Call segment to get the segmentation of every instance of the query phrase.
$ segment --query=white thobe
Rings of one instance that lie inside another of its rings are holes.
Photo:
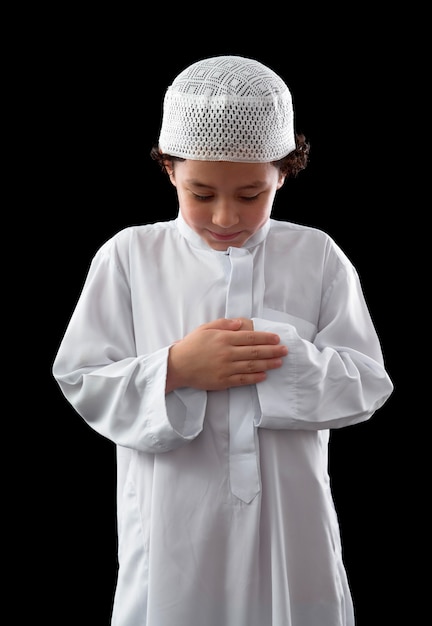
[[[119,566],[111,626],[354,626],[353,604],[343,561],[338,521],[332,498],[328,472],[329,431],[368,420],[384,403],[394,389],[384,366],[380,343],[369,314],[356,270],[335,242],[321,230],[271,219],[241,249],[213,250],[178,216],[176,220],[126,228],[107,241],[96,254],[54,362],[53,373],[67,399],[92,428],[116,444]],[[266,380],[256,385],[213,393],[186,387],[164,394],[169,347],[199,325],[228,315],[236,316],[250,315],[256,330],[276,332],[289,350],[281,368],[269,372]]]

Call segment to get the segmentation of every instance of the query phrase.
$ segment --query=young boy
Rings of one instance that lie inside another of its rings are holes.
[[[116,444],[119,566],[111,626],[354,626],[353,604],[343,562],[338,522],[330,489],[327,462],[329,431],[365,421],[386,402],[393,388],[383,363],[380,345],[366,305],[356,270],[333,240],[324,231],[270,218],[275,196],[288,176],[294,177],[307,166],[309,146],[304,137],[295,133],[292,99],[288,87],[274,71],[255,60],[236,56],[220,56],[196,62],[179,74],[166,92],[159,144],[151,151],[177,191],[179,210],[176,220],[126,228],[107,241],[97,252],[55,360],[52,372],[67,399],[90,426]]]

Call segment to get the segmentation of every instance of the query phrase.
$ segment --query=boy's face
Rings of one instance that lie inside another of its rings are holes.
[[[214,250],[225,251],[229,246],[242,247],[249,238],[262,227],[269,218],[276,192],[284,184],[284,177],[276,167],[269,163],[241,163],[186,160],[181,162],[175,162],[174,169],[169,172],[171,181],[176,188],[181,213],[186,223]]]

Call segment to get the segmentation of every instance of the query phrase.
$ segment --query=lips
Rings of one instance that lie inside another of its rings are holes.
[[[234,233],[226,234],[228,233],[220,234],[213,231],[209,231],[212,237],[220,241],[228,241],[237,238],[240,234],[241,236],[241,231],[239,231]]]

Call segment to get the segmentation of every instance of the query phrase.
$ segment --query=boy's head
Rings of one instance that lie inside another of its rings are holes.
[[[162,153],[186,159],[205,161],[222,161],[260,163],[267,163],[280,160],[296,148],[292,101],[290,92],[286,84],[275,72],[256,60],[237,56],[217,56],[196,62],[181,72],[175,79],[165,94],[162,124],[159,140],[159,147]]]

